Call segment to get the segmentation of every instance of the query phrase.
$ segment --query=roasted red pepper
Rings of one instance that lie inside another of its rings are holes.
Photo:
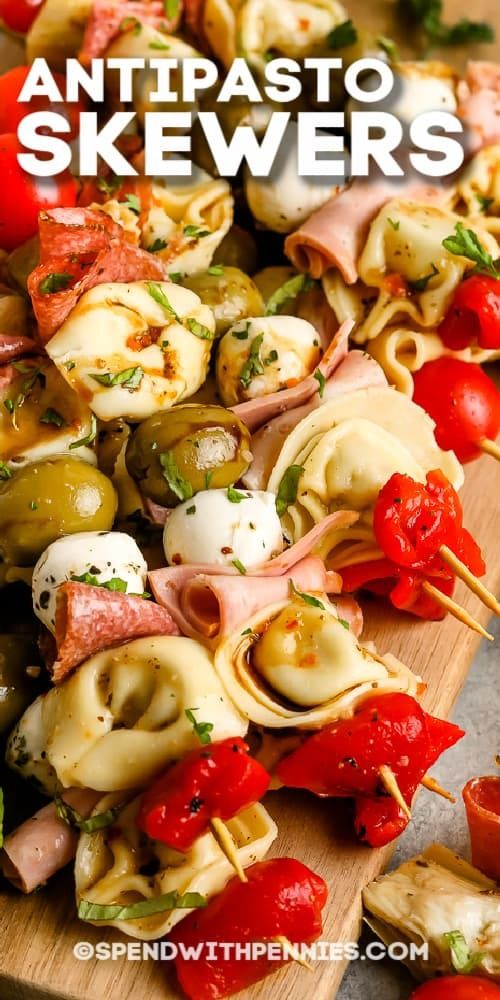
[[[374,507],[373,525],[375,537],[385,555],[398,565],[419,571],[445,567],[439,557],[439,548],[445,544],[462,559],[473,573],[480,576],[486,571],[479,548],[470,534],[463,526],[463,513],[458,494],[440,470],[434,470],[426,475],[426,484],[418,483],[409,476],[397,473],[392,476],[380,491]]]
[[[143,796],[137,819],[138,827],[152,838],[160,841],[179,851],[188,851],[197,838],[207,831],[211,818],[230,819],[246,807],[261,799],[268,789],[270,778],[263,766],[248,754],[248,746],[240,737],[204,745],[193,751],[158,778]]]
[[[281,760],[277,768],[278,778],[288,787],[304,788],[321,796],[356,798],[356,828],[359,835],[373,846],[380,846],[396,837],[407,824],[407,817],[381,785],[380,770],[383,765],[388,766],[394,775],[408,805],[426,772],[444,751],[465,735],[456,725],[433,717],[424,711],[417,701],[409,695],[394,693],[370,698],[351,719],[339,721],[308,738],[299,748]]]
[[[186,948],[210,942],[249,946],[283,937],[294,944],[310,944],[322,934],[321,912],[327,899],[327,887],[322,879],[299,861],[289,858],[278,858],[257,863],[246,870],[249,882],[243,883],[234,878],[219,895],[210,900],[207,907],[192,913],[176,926],[170,937],[171,941]],[[191,1000],[217,1000],[246,989],[283,965],[287,960],[274,960],[266,955],[254,958],[233,954],[226,958],[218,948],[216,958],[211,961],[208,950],[202,951],[199,958],[185,958],[179,953],[175,960],[176,970],[182,989]]]
[[[424,574],[398,566],[390,560],[384,558],[345,567],[339,571],[342,578],[342,590],[347,593],[353,593],[360,589],[367,590],[375,594],[388,597],[395,607],[427,620],[443,620],[447,611],[421,588],[426,579],[443,593],[450,597],[453,592],[455,580],[451,571],[447,567],[430,569]]]
[[[493,276],[483,275],[473,275],[458,286],[450,308],[437,331],[446,347],[452,350],[461,350],[475,343],[484,349],[498,349],[500,345],[500,281]]]

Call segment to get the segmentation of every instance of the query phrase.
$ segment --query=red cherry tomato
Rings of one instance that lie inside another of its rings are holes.
[[[500,281],[487,275],[474,275],[462,282],[458,287],[450,308],[439,328],[438,332],[446,346],[452,350],[461,350],[475,342],[484,349],[500,349]]]
[[[76,138],[79,133],[79,117],[81,112],[85,110],[85,104],[83,100],[77,103],[53,103],[47,96],[36,96],[28,103],[20,103],[18,99],[30,68],[26,66],[18,66],[0,76],[0,134],[17,132],[20,123],[25,116],[30,113],[49,110],[64,115],[68,120],[71,126],[71,132],[64,136],[65,141],[70,141]],[[53,72],[53,76],[61,92],[64,93],[66,85],[65,76],[61,73]]]
[[[38,226],[38,216],[41,210],[57,207],[72,207],[76,205],[77,186],[71,175],[65,173],[53,178],[36,178],[23,171],[18,162],[17,157],[22,148],[14,134],[0,135],[0,176],[2,180],[0,187],[0,247],[8,251],[13,250],[36,234]]]
[[[454,451],[461,462],[468,462],[480,456],[479,442],[484,438],[495,439],[500,428],[500,394],[492,381],[478,365],[461,361],[453,358],[443,357],[425,364],[414,376],[414,401],[429,413],[436,424],[435,434],[437,442],[441,448]]]
[[[500,1000],[500,986],[495,983],[479,977],[466,975],[468,976],[449,976],[429,981],[418,987],[411,995],[410,1000]]]
[[[31,26],[44,2],[44,0],[0,0],[0,17],[8,28],[15,32],[26,33]]]

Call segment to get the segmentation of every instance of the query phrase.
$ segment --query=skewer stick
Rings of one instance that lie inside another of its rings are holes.
[[[224,822],[215,816],[210,821],[211,830],[219,846],[229,862],[234,869],[240,881],[247,883],[248,879],[240,862],[235,844],[230,832]]]
[[[439,784],[431,775],[425,775],[421,782],[422,786],[446,799],[452,803],[456,803],[456,798],[448,791],[441,786]]]
[[[449,612],[458,620],[485,638],[494,641],[494,637],[489,633],[464,609],[458,604],[427,581],[424,581],[422,585],[423,590],[448,612]]]
[[[493,457],[498,461],[500,461],[500,446],[495,442],[487,438],[483,438],[479,443],[481,450]]]
[[[277,935],[272,940],[276,943],[280,944],[283,950],[284,955],[288,956],[300,965],[309,971],[313,971],[311,964],[305,959],[301,955],[297,948],[283,935]]]
[[[469,569],[456,555],[447,545],[442,545],[438,551],[442,559],[453,571],[484,604],[497,615],[500,615],[500,604],[495,597],[488,589]]]
[[[379,777],[385,789],[396,802],[403,811],[409,820],[411,820],[411,811],[403,796],[393,772],[388,765],[382,765],[378,770]]]

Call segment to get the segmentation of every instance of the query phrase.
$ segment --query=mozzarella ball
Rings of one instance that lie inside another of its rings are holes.
[[[200,388],[206,378],[215,326],[213,314],[195,293],[169,282],[140,281],[129,283],[104,283],[84,294],[61,327],[47,345],[47,351],[65,379],[101,420],[107,421],[121,417],[140,421],[190,396]]]
[[[276,392],[302,380],[316,368],[321,356],[318,334],[313,325],[307,321],[293,316],[276,315],[241,321],[234,325],[220,340],[216,369],[218,391],[225,405],[232,406],[242,401]]]
[[[297,147],[298,137],[298,130],[296,122],[289,122],[272,170],[268,178],[254,177],[247,171],[245,181],[245,192],[249,207],[255,219],[269,229],[279,233],[288,233],[295,229],[326,202],[337,188],[345,183],[345,177],[307,177],[299,175]],[[338,158],[343,160],[347,173],[346,154],[338,154]]]
[[[375,681],[384,676],[384,668],[359,647],[354,636],[338,619],[336,612],[322,594],[319,606],[310,606],[301,599],[290,602],[271,622],[253,647],[252,662],[254,667],[273,689],[297,705],[309,707],[327,702],[358,684]]]
[[[255,567],[283,550],[283,539],[280,521],[276,511],[275,495],[269,492],[236,490],[239,501],[231,500],[232,490],[205,490],[174,509],[167,520],[163,539],[166,558],[169,565],[197,564],[237,565],[241,571]]]
[[[351,98],[347,106],[347,113],[363,111],[384,111],[396,116],[403,125],[409,126],[418,115],[430,111],[446,111],[454,114],[458,106],[455,94],[455,77],[450,67],[438,62],[403,62],[394,67],[394,85],[391,92],[384,100],[367,105]],[[363,89],[369,91],[379,86],[379,74],[372,74],[363,85]]]
[[[34,613],[51,632],[55,632],[55,616],[57,592],[60,585],[73,578],[88,575],[97,579],[99,585],[114,579],[126,583],[126,593],[143,595],[147,577],[147,565],[137,544],[128,534],[119,532],[83,532],[60,538],[47,547],[35,565],[32,583]]]

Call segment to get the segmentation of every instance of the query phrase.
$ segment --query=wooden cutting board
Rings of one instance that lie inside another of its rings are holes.
[[[121,936],[77,922],[71,880],[65,875],[54,879],[45,891],[28,898],[9,890],[0,891],[0,1000],[166,1000],[180,997],[172,978],[152,962],[78,962],[73,956],[73,946],[79,941],[124,940]],[[281,792],[267,796],[266,804],[281,829],[272,855],[293,855],[308,864],[326,879],[330,890],[323,939],[331,942],[354,940],[358,934],[361,916],[360,892],[364,885],[379,873],[388,860],[390,851],[372,851],[355,843],[345,809],[339,804],[322,803],[306,795]],[[444,717],[450,712],[478,647],[479,637],[449,617],[444,623],[421,624],[373,603],[366,607],[365,639],[374,639],[380,652],[391,651],[424,677],[428,685],[424,707]],[[497,594],[500,588],[500,466],[485,457],[468,469],[463,496],[467,524],[483,548],[489,567],[486,582]],[[249,1000],[300,1000],[313,994],[316,1000],[333,1000],[345,970],[342,963],[318,963],[312,974],[295,965],[279,972],[243,995]],[[403,57],[415,56],[412,37],[398,29],[394,2],[385,0],[344,0],[354,22],[399,40]],[[467,15],[492,21],[500,31],[498,0],[476,0],[472,11],[460,0],[452,0],[444,5],[449,20]],[[467,55],[476,58],[499,59],[500,41],[493,45],[436,52],[460,68]],[[484,625],[489,613],[460,585],[456,597]]]

